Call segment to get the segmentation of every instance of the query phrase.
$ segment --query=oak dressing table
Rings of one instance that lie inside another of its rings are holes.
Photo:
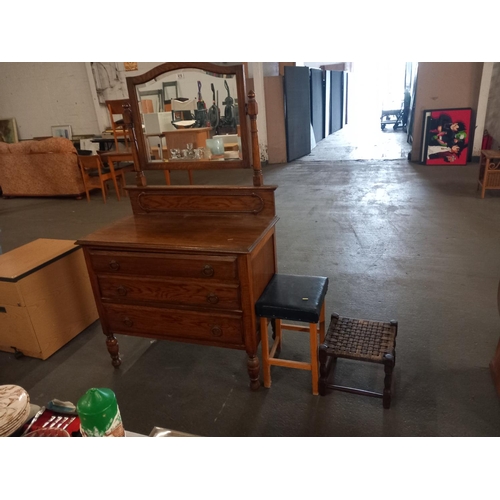
[[[247,354],[247,366],[251,389],[259,389],[259,363],[257,352],[260,336],[254,312],[255,303],[277,269],[275,226],[278,220],[275,211],[274,192],[277,186],[263,186],[256,124],[257,108],[252,91],[246,99],[244,65],[224,66],[205,63],[165,63],[142,75],[127,78],[130,105],[124,107],[124,119],[132,138],[132,150],[136,174],[136,186],[126,186],[134,213],[77,241],[83,249],[103,330],[113,366],[118,367],[121,363],[116,335],[129,335],[245,350]],[[233,131],[241,136],[241,153],[239,158],[221,162],[212,162],[205,159],[188,161],[152,160],[143,134],[140,117],[139,90],[146,82],[164,83],[165,77],[184,73],[183,83],[193,74],[193,80],[221,87],[228,80],[238,98],[239,125]],[[174,169],[209,169],[246,168],[253,172],[253,186],[147,186],[143,170]],[[251,162],[249,141],[252,145],[253,166]]]

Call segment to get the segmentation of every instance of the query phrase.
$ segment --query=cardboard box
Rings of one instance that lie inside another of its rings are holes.
[[[47,239],[39,239],[0,256],[0,350],[11,352],[19,351],[27,356],[46,359],[98,319],[98,315],[82,250],[74,241]]]

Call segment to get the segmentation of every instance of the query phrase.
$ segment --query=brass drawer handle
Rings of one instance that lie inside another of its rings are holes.
[[[123,319],[123,323],[128,327],[132,327],[133,326],[133,322],[130,318],[126,317]]]
[[[123,286],[119,286],[117,289],[117,293],[122,296],[126,296],[128,292],[128,290],[127,288]]]
[[[211,331],[212,336],[217,337],[223,336],[222,335],[222,329],[218,326],[212,326]]]
[[[120,269],[120,265],[117,261],[113,260],[112,259],[109,263],[109,267],[113,270],[115,270],[115,271]]]
[[[204,276],[209,277],[213,276],[214,275],[214,271],[213,267],[209,265],[205,265],[203,268],[202,273]]]
[[[207,301],[211,303],[212,304],[217,304],[219,301],[219,299],[217,295],[213,293],[211,293],[207,295]]]

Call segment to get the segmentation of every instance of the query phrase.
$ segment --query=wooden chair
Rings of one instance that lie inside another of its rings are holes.
[[[120,194],[117,179],[120,179],[122,188],[125,186],[125,172],[122,170],[115,171],[114,168],[106,167],[103,165],[101,157],[97,155],[84,156],[78,155],[78,161],[80,168],[88,202],[90,201],[90,195],[89,193],[91,189],[100,188],[102,193],[104,204],[106,201],[107,181],[111,180],[114,185],[118,201],[120,201]]]
[[[125,147],[128,148],[130,147],[130,142],[127,130],[125,130],[123,118],[123,105],[130,103],[129,99],[121,99],[117,100],[106,100],[106,105],[110,116],[111,126],[113,132],[115,144],[115,148],[118,152],[118,138],[124,138],[125,142]],[[117,115],[122,116],[117,121],[115,118]]]
[[[274,274],[269,283],[255,304],[255,315],[260,318],[260,328],[262,347],[262,361],[264,381],[264,387],[269,388],[271,384],[271,378],[270,369],[272,365],[311,371],[312,383],[312,393],[318,396],[318,322],[319,324],[319,341],[324,343],[325,333],[325,310],[324,301],[327,291],[329,281],[327,277]],[[282,339],[282,330],[309,332],[310,354],[310,362],[297,361],[276,358],[281,349]],[[270,351],[268,340],[268,319],[274,320],[275,336],[274,342]],[[308,323],[308,326],[281,323],[283,319],[293,321]]]

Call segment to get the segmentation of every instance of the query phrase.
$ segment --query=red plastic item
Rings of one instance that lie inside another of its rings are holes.
[[[482,144],[481,149],[483,150],[487,150],[491,149],[493,138],[488,132],[486,129],[483,134]]]
[[[58,413],[54,412],[50,410],[46,410],[31,427],[30,432],[37,430],[42,428],[45,423],[53,416],[60,417],[67,417],[70,419],[77,417],[71,423],[65,430],[72,436],[72,433],[80,430],[80,422],[79,417],[75,415]],[[23,428],[23,433],[25,429],[29,425],[30,421],[27,421]],[[62,424],[63,428],[69,420]]]

